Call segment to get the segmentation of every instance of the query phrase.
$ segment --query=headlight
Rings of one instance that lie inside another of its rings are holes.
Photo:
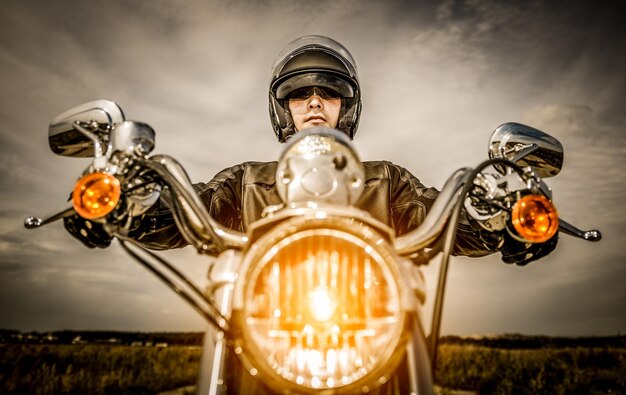
[[[324,389],[345,387],[367,378],[383,383],[394,353],[401,345],[405,316],[401,306],[401,282],[394,252],[384,240],[369,228],[348,219],[327,218],[314,220],[299,220],[263,237],[248,255],[252,256],[243,291],[243,308],[241,312],[242,344],[253,364],[271,377],[280,377],[278,385],[295,384],[301,389]]]

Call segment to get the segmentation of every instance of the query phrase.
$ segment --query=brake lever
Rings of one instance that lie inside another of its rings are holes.
[[[589,241],[596,242],[601,240],[602,236],[601,232],[596,229],[586,231],[579,229],[559,217],[559,230],[564,233],[569,235],[583,239]]]
[[[34,229],[58,220],[75,214],[76,212],[73,207],[70,200],[65,208],[58,212],[50,215],[44,218],[37,217],[31,216],[27,217],[24,222],[24,226],[28,229]]]

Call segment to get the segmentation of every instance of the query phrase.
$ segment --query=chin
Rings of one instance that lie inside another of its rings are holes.
[[[318,122],[314,123],[305,123],[307,124],[303,125],[302,130],[305,130],[310,128],[323,126],[326,127],[330,127],[330,125],[326,122]]]

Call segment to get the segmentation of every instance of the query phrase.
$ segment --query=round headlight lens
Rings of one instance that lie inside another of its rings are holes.
[[[379,244],[370,243],[350,233],[335,229],[305,229],[288,235],[261,254],[258,262],[250,272],[244,289],[243,332],[244,340],[258,361],[268,370],[295,384],[313,389],[337,388],[354,383],[388,360],[400,342],[404,319],[400,304],[400,293],[397,268]]]

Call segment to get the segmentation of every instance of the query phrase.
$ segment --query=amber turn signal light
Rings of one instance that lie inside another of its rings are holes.
[[[554,205],[543,195],[527,195],[518,201],[513,208],[511,217],[512,223],[518,235],[530,242],[537,243],[542,243],[552,238],[557,231],[559,226],[558,214]]]
[[[104,173],[91,173],[78,180],[73,190],[72,199],[74,209],[80,216],[86,219],[93,219],[100,218],[108,214],[114,209],[118,202],[121,194],[121,189],[119,180],[110,174]]]

